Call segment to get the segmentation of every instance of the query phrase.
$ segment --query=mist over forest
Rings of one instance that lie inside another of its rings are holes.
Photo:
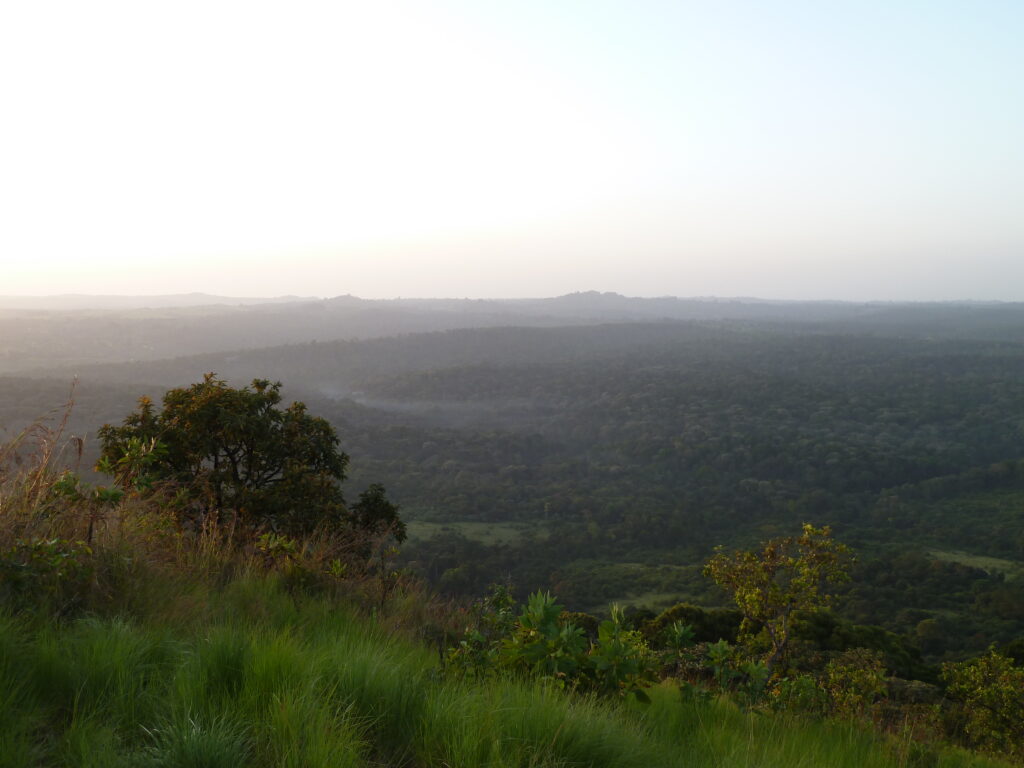
[[[658,610],[676,602],[719,605],[723,597],[699,575],[714,545],[745,546],[809,522],[829,524],[860,553],[860,571],[839,609],[844,617],[916,638],[929,658],[955,657],[1024,634],[1024,449],[1024,305],[1008,303],[869,303],[760,301],[752,299],[640,299],[590,292],[532,300],[302,298],[230,300],[211,296],[89,298],[0,300],[0,434],[9,437],[41,417],[57,424],[74,383],[67,434],[84,436],[84,455],[66,457],[90,477],[99,426],[120,423],[142,394],[156,399],[213,371],[237,387],[257,378],[282,381],[286,398],[300,400],[337,427],[355,485],[383,481],[410,525],[402,562],[446,594],[477,597],[488,583],[509,580],[522,590],[553,589],[573,610],[596,610],[614,600],[638,609]]]

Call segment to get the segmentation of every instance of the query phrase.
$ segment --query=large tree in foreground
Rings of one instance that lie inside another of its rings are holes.
[[[241,530],[270,530],[302,536],[319,527],[358,522],[346,509],[340,485],[344,479],[348,458],[339,448],[339,440],[332,426],[324,419],[310,415],[299,401],[281,409],[281,384],[258,379],[242,389],[231,387],[211,373],[198,383],[166,392],[159,412],[150,399],[142,398],[136,411],[129,415],[121,426],[106,425],[98,432],[103,447],[98,469],[114,475],[122,486],[137,481],[140,471],[149,480],[177,486],[193,516],[205,520],[212,516]]]
[[[744,617],[740,633],[750,638],[759,627],[767,637],[769,648],[765,660],[770,670],[784,659],[790,638],[793,614],[799,611],[813,611],[828,605],[832,597],[827,591],[830,584],[848,580],[849,548],[832,540],[830,527],[817,528],[805,523],[800,536],[773,539],[763,543],[759,551],[736,551],[729,554],[720,548],[705,566],[704,572],[730,594]]]

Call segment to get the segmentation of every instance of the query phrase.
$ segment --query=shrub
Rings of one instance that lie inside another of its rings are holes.
[[[887,689],[884,663],[881,652],[858,648],[845,651],[826,665],[822,683],[828,694],[831,712],[841,717],[860,718],[868,716],[876,702],[883,696]]]
[[[527,671],[537,676],[553,678],[561,682],[573,683],[580,677],[584,666],[583,658],[588,644],[582,630],[572,624],[564,624],[559,620],[563,609],[549,593],[535,592],[529,599],[511,632],[502,642],[501,655],[502,663],[512,668]]]
[[[778,679],[773,686],[769,700],[774,709],[800,714],[817,716],[824,713],[828,706],[828,696],[815,677],[807,674],[802,674]]]
[[[694,642],[715,642],[723,639],[731,643],[736,642],[743,616],[739,611],[732,609],[712,608],[708,609],[684,603],[680,603],[667,609],[643,626],[643,631],[651,641],[657,640],[661,633],[675,622],[680,622],[693,628]]]
[[[467,627],[461,640],[447,652],[448,668],[458,673],[478,676],[495,674],[500,670],[549,680],[564,688],[620,696],[631,694],[641,701],[647,701],[643,688],[656,682],[657,660],[639,631],[629,628],[622,611],[617,605],[612,607],[611,618],[600,623],[593,641],[577,626],[548,593],[533,593],[517,618],[513,610],[514,602],[507,587],[497,586],[475,607],[476,623]]]
[[[83,542],[74,542],[58,538],[18,541],[0,555],[0,585],[7,599],[17,606],[30,607],[46,602],[61,614],[67,612],[81,603],[93,579],[95,571],[91,548]]]
[[[704,568],[704,573],[730,594],[743,616],[740,639],[750,644],[758,634],[768,644],[765,661],[770,669],[784,661],[791,637],[794,615],[800,611],[809,612],[827,606],[832,596],[825,591],[830,584],[848,580],[849,548],[832,540],[830,527],[817,528],[805,523],[801,535],[770,540],[763,543],[760,551],[737,551],[730,554],[719,548]]]
[[[993,650],[989,654],[966,662],[944,664],[943,677],[948,684],[948,694],[963,703],[965,721],[964,730],[971,744],[986,750],[1024,758],[1024,670],[1013,665],[1010,659]]]
[[[647,698],[642,689],[656,682],[654,658],[640,632],[626,627],[624,614],[618,605],[611,608],[611,618],[599,624],[597,642],[591,646],[588,659],[593,669],[594,683],[601,693],[621,695],[632,694],[644,702]]]

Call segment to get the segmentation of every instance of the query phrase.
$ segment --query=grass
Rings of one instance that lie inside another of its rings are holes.
[[[726,700],[685,701],[671,684],[654,689],[649,707],[569,695],[543,682],[510,680],[470,681],[441,676],[435,653],[326,596],[289,595],[279,578],[244,576],[222,587],[199,593],[171,588],[146,614],[134,616],[87,616],[63,622],[7,614],[0,619],[0,766],[165,766],[169,768],[371,766],[606,766],[610,768],[696,766],[908,766],[889,743],[854,726],[744,713]],[[993,766],[979,757],[943,751],[938,766]],[[179,601],[193,609],[185,621]]]
[[[1024,576],[1024,564],[1019,562],[1002,558],[972,554],[964,551],[932,549],[928,553],[938,559],[944,561],[958,563],[983,570],[990,574],[1002,573],[1009,579],[1018,579]]]
[[[497,545],[515,545],[520,543],[527,531],[544,538],[548,535],[547,530],[541,527],[524,523],[495,523],[476,521],[458,521],[441,523],[437,522],[411,520],[407,522],[407,533],[409,541],[413,543],[428,540],[439,533],[454,532],[473,540],[490,546]]]

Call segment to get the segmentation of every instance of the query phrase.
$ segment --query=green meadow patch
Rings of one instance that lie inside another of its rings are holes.
[[[428,540],[439,534],[455,533],[487,545],[518,545],[529,533],[542,538],[546,538],[547,532],[544,528],[533,524],[517,523],[496,523],[476,521],[434,522],[411,520],[406,525],[408,538],[411,543]]]
[[[1002,574],[1008,579],[1018,579],[1024,576],[1024,563],[997,557],[979,555],[961,551],[951,550],[929,549],[928,553],[937,559],[948,562],[958,563],[983,570],[990,574]]]

